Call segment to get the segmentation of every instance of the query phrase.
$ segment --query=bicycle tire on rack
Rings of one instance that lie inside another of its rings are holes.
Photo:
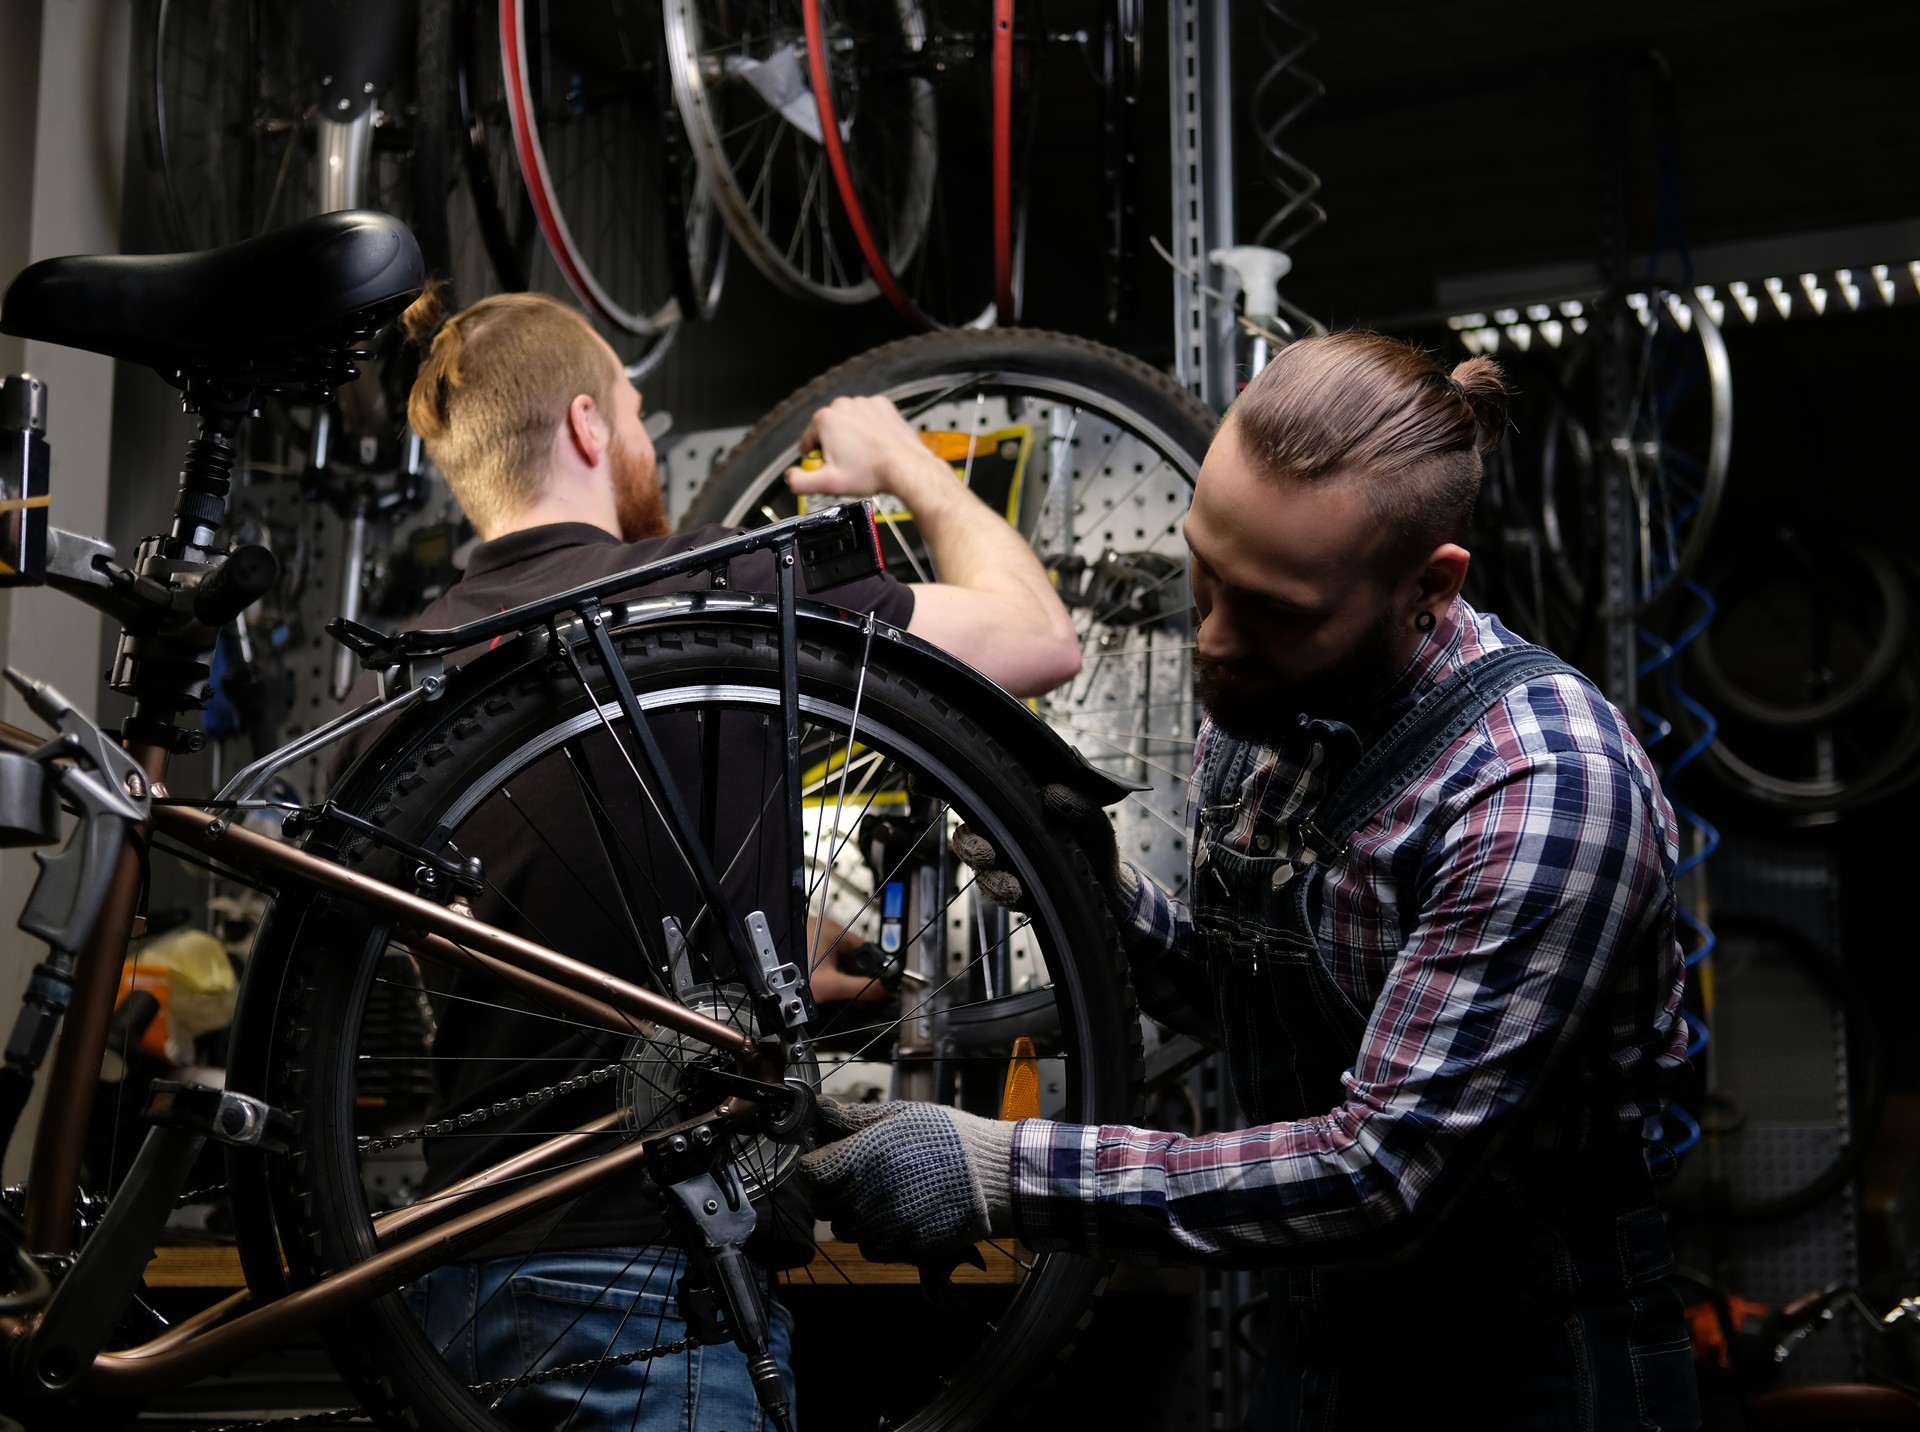
[[[478,238],[495,288],[512,293],[529,288],[534,244],[539,240],[531,203],[516,160],[500,63],[497,10],[491,0],[459,0],[453,16],[453,61],[462,168]]]
[[[611,7],[548,4],[546,0],[500,0],[498,36],[515,152],[547,252],[582,306],[626,341],[620,352],[631,373],[658,361],[679,322],[711,312],[723,268],[724,228],[695,177],[677,161],[685,143],[663,133],[671,118],[664,106],[657,15]],[[683,307],[681,292],[698,292],[697,307]],[[668,188],[685,185],[670,205],[662,200]]]
[[[753,264],[782,292],[808,301],[845,304],[865,302],[880,291],[865,266],[847,215],[834,207],[835,185],[808,82],[805,6],[798,0],[732,8],[703,5],[693,0],[662,0],[675,100],[696,162],[732,236]],[[926,233],[938,152],[930,84],[914,71],[927,28],[918,0],[894,0],[883,4],[838,6],[825,20],[828,30],[845,41],[844,66],[853,67],[878,50],[883,63],[862,73],[868,90],[860,115],[841,116],[850,130],[845,140],[854,151],[906,142],[903,166],[873,198],[875,238],[891,269],[905,269]]]
[[[1038,898],[1025,937],[1059,1020],[1058,1052],[1068,1100],[1061,1116],[1093,1121],[1130,1118],[1137,1104],[1140,1073],[1139,1031],[1132,994],[1101,900],[1082,852],[1044,825],[1036,785],[1058,774],[1028,771],[1018,753],[928,683],[865,658],[857,627],[816,623],[803,626],[799,690],[810,721],[888,774],[879,788],[939,793],[940,819],[963,818],[1008,847]],[[374,1245],[358,1133],[371,1117],[362,1038],[397,1007],[377,993],[394,982],[386,929],[328,896],[292,901],[263,932],[250,976],[249,1011],[267,1020],[236,1062],[266,1080],[266,1094],[293,1115],[299,1133],[293,1153],[272,1168],[277,1242],[296,1286],[368,1256]],[[335,797],[401,838],[439,847],[511,783],[597,734],[600,714],[543,633],[522,638],[454,673],[446,694],[387,731],[344,779]],[[973,1427],[1051,1367],[1105,1279],[1102,1268],[1086,1258],[1041,1257],[1005,1303],[959,1326],[987,1330],[962,1360],[934,1368],[918,1408],[881,1407],[890,1425],[924,1429]],[[741,602],[733,609],[647,611],[618,629],[615,642],[651,720],[716,719],[715,709],[777,710],[777,625],[769,609]],[[470,1431],[522,1425],[482,1407],[446,1365],[396,1293],[363,1308],[329,1336],[343,1373],[374,1415],[390,1424]],[[404,878],[409,866],[388,851],[323,831],[309,848],[375,875]],[[399,1062],[379,1098],[404,1099]],[[951,905],[949,923],[966,918],[965,905]],[[916,1312],[897,1326],[911,1338]],[[857,710],[859,742],[845,729]],[[831,774],[810,788],[831,791]]]
[[[200,250],[237,242],[303,214],[309,201],[303,180],[306,164],[298,153],[300,124],[289,16],[224,0],[194,8],[168,0],[143,0],[134,13],[139,125],[155,208],[167,246],[181,250]]]
[[[1907,650],[1911,607],[1904,578],[1894,560],[1871,544],[1782,527],[1770,545],[1750,547],[1705,580],[1720,611],[1714,625],[1702,630],[1685,655],[1712,710],[1769,728],[1799,730],[1832,723],[1870,700],[1897,671]],[[1720,657],[1715,627],[1728,627],[1743,601],[1768,598],[1770,588],[1775,592],[1759,649],[1777,663],[1800,658],[1802,687],[1785,700],[1778,690],[1755,691],[1734,677]],[[1833,647],[1835,634],[1849,619],[1865,639],[1849,652],[1853,660],[1842,665]]]
[[[1023,530],[1057,577],[1082,640],[1083,670],[1071,683],[1036,700],[1035,709],[1098,768],[1154,788],[1131,796],[1115,813],[1121,840],[1137,862],[1177,889],[1187,879],[1184,800],[1198,715],[1192,699],[1190,598],[1185,579],[1187,552],[1178,528],[1217,422],[1212,412],[1169,377],[1112,348],[1081,338],[1033,330],[953,330],[898,340],[838,366],[783,400],[727,453],[691,502],[683,523],[752,526],[796,509],[782,479],[813,412],[841,395],[879,394],[891,398],[922,428],[964,425],[977,433],[1010,419],[1016,402],[1025,409],[1039,471],[1022,502]],[[1066,502],[1053,504],[1048,466],[1058,452],[1068,470]],[[902,578],[923,578],[917,558],[895,546],[887,557]]]
[[[1857,1175],[1873,1147],[1885,1106],[1884,1039],[1875,1007],[1841,960],[1826,945],[1791,922],[1758,912],[1714,911],[1711,921],[1716,934],[1768,948],[1811,984],[1844,1021],[1846,1049],[1841,1071],[1846,1090],[1847,1136],[1827,1160],[1790,1187],[1756,1197],[1729,1184],[1676,1188],[1665,1196],[1669,1207],[1712,1224],[1748,1228],[1778,1223],[1814,1210],[1841,1193]]]
[[[1703,558],[1724,497],[1732,445],[1733,385],[1725,341],[1704,302],[1693,293],[1655,289],[1627,308],[1618,328],[1625,335],[1628,390],[1624,395],[1624,429],[1610,434],[1611,460],[1621,464],[1627,507],[1638,537],[1627,552],[1628,588],[1623,609],[1602,615],[1643,617],[1681,589]],[[1542,477],[1543,529],[1564,591],[1577,606],[1601,607],[1593,590],[1601,531],[1580,534],[1585,551],[1571,541],[1556,519],[1556,505],[1570,497],[1552,459],[1561,437],[1571,444],[1568,478],[1588,490],[1575,499],[1597,514],[1601,448],[1569,412],[1564,433],[1549,427]]]

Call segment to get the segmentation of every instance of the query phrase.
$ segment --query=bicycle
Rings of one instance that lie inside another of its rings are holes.
[[[1044,828],[1036,787],[1062,779],[1109,803],[1124,793],[1012,699],[933,647],[797,595],[875,569],[881,544],[870,510],[856,504],[803,514],[462,628],[386,635],[343,621],[333,631],[381,681],[381,696],[243,768],[212,798],[179,799],[165,785],[169,758],[198,742],[178,721],[202,700],[214,634],[275,580],[269,554],[218,546],[238,422],[266,391],[318,402],[351,376],[361,344],[419,292],[423,266],[406,228],[385,215],[347,211],[201,256],[51,259],[16,278],[0,311],[0,330],[147,361],[169,376],[198,415],[171,531],[148,540],[130,567],[99,541],[35,524],[44,504],[23,503],[14,580],[42,581],[109,613],[123,629],[112,684],[134,700],[118,744],[52,691],[12,675],[57,739],[0,727],[0,831],[11,845],[51,842],[62,800],[81,810],[80,834],[47,865],[25,918],[48,943],[0,1081],[12,1111],[66,1006],[34,1149],[17,1286],[0,1305],[12,1404],[50,1420],[76,1391],[127,1398],[186,1381],[305,1329],[319,1328],[368,1413],[394,1424],[466,1429],[557,1425],[532,1397],[634,1370],[644,1399],[654,1364],[699,1345],[738,1340],[775,1426],[785,1417],[758,1281],[742,1249],[758,1220],[805,1243],[814,1261],[780,1276],[791,1297],[828,1282],[885,1311],[889,1344],[918,1351],[877,1370],[864,1413],[917,1429],[974,1425],[1051,1365],[1104,1279],[1097,1263],[997,1244],[984,1270],[926,1271],[945,1307],[899,1307],[853,1251],[786,1224],[776,1198],[820,1094],[865,1086],[992,1111],[1015,1050],[1032,1043],[1047,1113],[1091,1123],[1127,1119],[1138,1095],[1139,1022],[1101,898],[1079,848]],[[83,1123],[151,850],[170,850],[270,889],[275,900],[245,968],[224,1091],[158,1083],[146,1110],[155,1127],[96,1227],[82,1240],[73,1225]],[[507,1235],[560,1244],[576,1197],[640,1184],[644,1172],[677,1261],[689,1338],[657,1341],[660,1313],[621,1307],[604,1357],[552,1368],[537,1353],[473,1386],[453,1372],[408,1305],[406,1285]],[[196,1152],[221,1144],[247,1291],[131,1346],[107,1346]],[[561,952],[486,874],[501,824],[523,841],[514,788],[552,779],[578,795],[580,820],[532,833],[568,849],[545,900],[600,903],[620,946]],[[454,994],[508,1006],[581,1042],[585,1065],[434,1068],[432,1021],[461,1015]],[[904,991],[897,1008],[814,1009],[804,971],[851,937],[883,951]],[[1032,912],[994,925],[945,850],[960,819],[1001,843],[1036,898]],[[393,1156],[448,1147],[485,1122],[510,1130],[512,1153],[427,1192]],[[347,738],[368,742],[324,804],[288,809],[261,797],[279,771]],[[17,425],[24,489],[44,480],[45,442],[32,410]],[[762,555],[773,564],[771,596],[728,589],[729,563]],[[261,811],[288,817],[284,842],[240,823]],[[16,378],[0,392],[32,409],[45,390]],[[776,895],[737,919],[745,890]],[[530,936],[489,921],[500,904]]]

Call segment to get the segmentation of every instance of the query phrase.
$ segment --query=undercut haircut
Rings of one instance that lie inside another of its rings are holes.
[[[1384,573],[1395,577],[1443,544],[1466,537],[1483,472],[1483,457],[1497,446],[1504,431],[1509,390],[1498,363],[1485,356],[1472,357],[1448,371],[1433,356],[1400,340],[1372,332],[1348,331],[1302,339],[1283,348],[1229,409],[1225,425],[1237,434],[1243,454],[1261,476],[1275,481],[1352,483],[1362,491],[1380,525],[1379,560]]]
[[[581,312],[556,299],[538,292],[503,293],[484,298],[443,321],[437,285],[403,315],[404,329],[417,344],[433,337],[408,399],[408,420],[468,517],[482,533],[496,531],[542,496],[556,434],[574,397],[586,393],[611,418],[617,366]]]

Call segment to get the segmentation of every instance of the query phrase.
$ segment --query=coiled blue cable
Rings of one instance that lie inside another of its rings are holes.
[[[1665,785],[1677,818],[1698,836],[1673,870],[1676,885],[1710,859],[1722,843],[1717,828],[1675,795],[1678,774],[1705,753],[1717,738],[1717,722],[1709,711],[1685,691],[1678,676],[1678,655],[1714,623],[1718,609],[1708,591],[1689,578],[1684,584],[1686,592],[1698,605],[1700,614],[1669,643],[1645,628],[1636,628],[1637,636],[1653,653],[1637,669],[1641,684],[1657,679],[1674,706],[1690,715],[1699,726],[1699,735],[1678,754],[1666,768]],[[1675,911],[1690,944],[1683,958],[1689,971],[1709,962],[1718,942],[1712,928],[1683,904]],[[1639,713],[1649,732],[1644,744],[1650,752],[1674,735],[1673,721],[1642,703]],[[1671,1148],[1677,1156],[1700,1142],[1700,1123],[1680,1105],[1672,1105],[1668,1112],[1686,1132]],[[1704,1051],[1711,1037],[1704,1021],[1683,1011],[1688,1030],[1687,1057],[1694,1058]]]

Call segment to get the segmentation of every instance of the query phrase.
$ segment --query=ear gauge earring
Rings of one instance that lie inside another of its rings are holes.
[[[1417,630],[1423,633],[1433,630],[1437,621],[1435,614],[1428,609],[1417,612],[1414,618],[1414,625]]]

